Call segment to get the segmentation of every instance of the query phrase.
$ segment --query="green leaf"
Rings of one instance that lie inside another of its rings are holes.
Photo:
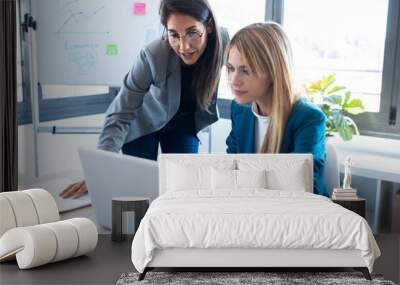
[[[351,97],[351,92],[349,91],[348,90],[345,94],[345,96],[343,104],[345,106],[347,105]]]
[[[329,117],[331,112],[330,110],[330,106],[326,104],[323,104],[322,108],[321,106],[321,109],[327,118],[328,117]]]
[[[352,126],[350,126],[348,122],[347,117],[342,114],[341,111],[336,111],[332,113],[332,119],[335,126],[335,130],[340,133],[339,134],[343,140],[347,141],[352,139],[352,136],[355,132]]]
[[[334,127],[333,123],[331,119],[327,118],[326,123],[326,132],[332,133],[335,130]]]
[[[325,91],[334,81],[335,74],[334,73],[330,73],[332,74],[329,74],[325,77],[323,78],[321,82],[321,86],[322,90],[324,90]]]
[[[326,94],[329,95],[342,90],[346,89],[346,87],[344,86],[335,86],[328,91],[327,92]]]
[[[307,86],[309,87],[307,87],[310,92],[318,92],[322,91],[322,85],[321,80],[317,80],[317,81],[310,83],[311,84]]]
[[[339,131],[347,126],[347,121],[346,121],[344,116],[341,112],[336,110],[335,112],[332,112],[332,117],[334,126],[337,131]]]
[[[324,103],[325,103],[331,108],[338,109],[342,109],[342,96],[340,95],[331,95],[328,97],[324,98]]]
[[[347,128],[343,128],[339,130],[339,134],[342,138],[344,141],[348,141],[352,139],[353,131],[354,130],[350,127],[345,127]]]
[[[327,136],[331,135],[335,132],[339,132],[340,136],[345,140],[351,140],[352,135],[356,133],[357,127],[352,125],[355,123],[345,115],[347,113],[356,115],[364,112],[365,109],[360,99],[351,99],[352,92],[346,90],[347,88],[341,85],[334,85],[335,79],[335,73],[331,73],[315,81],[309,82],[303,85],[303,87],[309,100],[319,106],[327,118],[326,122],[325,133]]]
[[[361,100],[359,99],[353,99],[348,103],[343,106],[343,110],[351,114],[356,115],[363,113],[365,110],[365,108]]]

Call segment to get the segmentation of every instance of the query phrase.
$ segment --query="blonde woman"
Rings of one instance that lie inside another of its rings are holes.
[[[237,32],[232,39],[227,49],[227,61],[228,81],[235,98],[231,106],[232,129],[226,141],[228,153],[312,153],[314,162],[314,193],[328,196],[323,180],[323,173],[325,161],[325,116],[321,110],[300,96],[295,91],[292,76],[292,58],[290,44],[286,35],[281,26],[272,22],[270,23],[259,23],[250,25]]]

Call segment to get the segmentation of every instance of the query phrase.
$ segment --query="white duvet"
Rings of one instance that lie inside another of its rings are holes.
[[[367,267],[372,271],[374,260],[380,255],[380,251],[365,219],[321,196],[304,192],[249,189],[248,190],[211,192],[185,191],[167,193],[154,200],[145,216],[141,222],[132,244],[132,261],[136,269],[141,273],[152,258],[155,249],[177,248],[271,248],[278,249],[282,248],[297,249],[359,249]]]

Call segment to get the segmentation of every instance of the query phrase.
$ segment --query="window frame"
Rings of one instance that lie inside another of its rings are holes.
[[[389,0],[387,24],[382,80],[380,112],[376,113],[368,112],[352,117],[360,128],[360,132],[367,135],[400,138],[400,116],[399,112],[400,108],[400,83],[394,79],[400,78],[400,2],[395,0]]]

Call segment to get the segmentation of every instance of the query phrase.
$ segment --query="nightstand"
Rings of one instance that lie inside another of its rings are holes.
[[[332,199],[332,202],[336,203],[347,209],[352,211],[356,213],[361,216],[361,217],[366,218],[366,199],[362,198],[355,198],[357,199],[347,200],[342,200]]]
[[[123,226],[122,223],[122,218],[123,212],[127,212],[131,211],[135,212],[135,232],[138,228],[140,223],[146,212],[148,208],[150,203],[150,199],[146,197],[114,197],[112,200],[112,241],[122,241],[126,239],[126,234],[123,234],[122,231]]]

